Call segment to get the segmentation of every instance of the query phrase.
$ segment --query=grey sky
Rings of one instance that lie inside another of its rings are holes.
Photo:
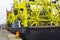
[[[0,3],[0,24],[2,24],[6,23],[6,9],[9,10],[11,9],[11,5],[13,2],[13,0],[1,0]]]

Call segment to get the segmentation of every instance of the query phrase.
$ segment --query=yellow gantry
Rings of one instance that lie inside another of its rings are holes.
[[[18,19],[19,16],[21,23],[22,21],[23,27],[28,27],[31,26],[29,27],[37,26],[35,27],[42,26],[51,26],[55,25],[56,26],[60,25],[60,0],[58,0],[58,4],[52,2],[52,0],[48,1],[50,0],[14,0],[14,6],[13,10],[10,15],[9,14],[8,21],[12,22],[10,23],[14,23],[14,21]],[[14,15],[14,10],[18,11],[17,12],[16,11],[17,15]],[[12,17],[11,19],[9,18]]]

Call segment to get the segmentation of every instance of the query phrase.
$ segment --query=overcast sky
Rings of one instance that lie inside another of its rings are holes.
[[[13,0],[1,0],[0,3],[0,24],[2,24],[6,23],[6,9],[9,10],[11,10],[11,4],[13,4]]]

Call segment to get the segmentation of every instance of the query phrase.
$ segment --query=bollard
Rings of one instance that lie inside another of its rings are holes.
[[[15,38],[19,38],[19,31],[17,31],[15,36],[17,37]]]

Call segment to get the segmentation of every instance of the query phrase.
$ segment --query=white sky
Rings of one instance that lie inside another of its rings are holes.
[[[11,9],[11,4],[13,4],[13,0],[1,0],[0,3],[0,24],[2,24],[6,23],[6,9],[9,10]]]

